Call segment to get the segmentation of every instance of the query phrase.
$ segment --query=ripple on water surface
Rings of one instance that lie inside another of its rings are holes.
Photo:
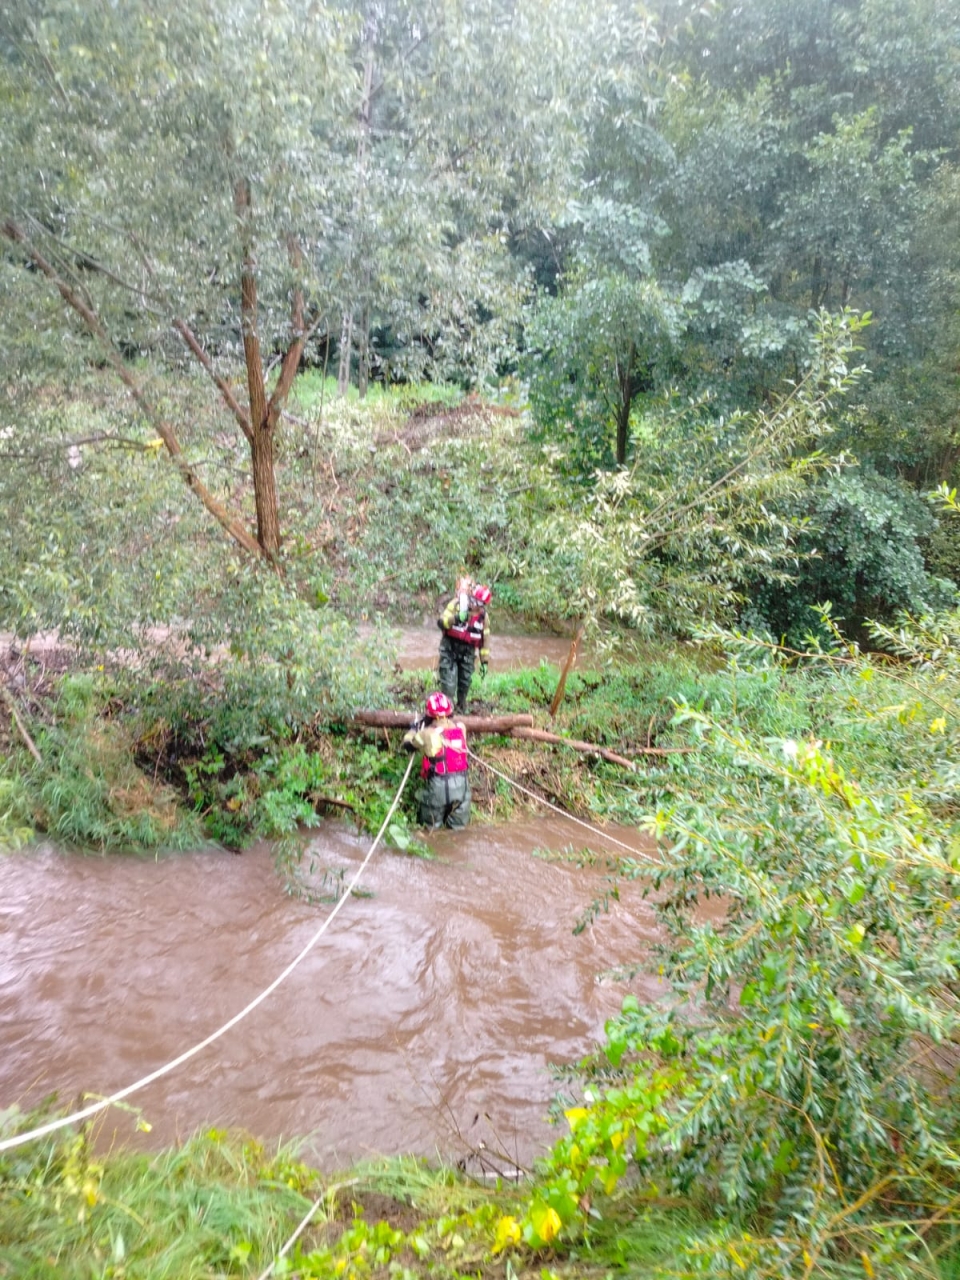
[[[373,896],[351,899],[298,969],[249,1017],[188,1063],[129,1098],[153,1127],[149,1139],[134,1137],[132,1118],[117,1111],[103,1124],[103,1139],[165,1144],[205,1126],[241,1127],[265,1139],[305,1137],[304,1156],[329,1167],[371,1154],[415,1153],[453,1158],[482,1139],[526,1162],[554,1134],[543,1118],[555,1087],[548,1066],[580,1058],[600,1036],[626,989],[597,976],[614,965],[642,960],[656,934],[652,912],[640,883],[621,885],[621,899],[578,936],[573,925],[607,884],[606,843],[559,817],[544,821],[434,835],[434,862],[378,850],[362,882]],[[127,1086],[203,1039],[244,1007],[288,965],[320,927],[323,910],[284,896],[266,845],[237,856],[213,850],[154,859],[81,857],[44,847],[0,859],[0,1106],[31,1105],[55,1089],[66,1106],[86,1090],[100,1097]],[[314,833],[309,851],[320,867],[352,875],[370,842],[330,823]],[[639,977],[630,984],[643,1000],[657,997],[656,979]],[[568,854],[589,842],[600,857],[585,867]],[[611,828],[616,838],[641,849],[637,833]]]

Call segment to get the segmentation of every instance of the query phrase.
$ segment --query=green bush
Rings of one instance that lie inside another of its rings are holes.
[[[177,792],[136,767],[135,742],[126,726],[108,716],[108,689],[92,675],[67,676],[60,681],[56,723],[37,728],[36,742],[42,763],[29,760],[24,752],[18,753],[12,784],[19,821],[71,845],[110,851],[137,848],[185,848],[200,842],[200,828],[182,808]]]
[[[715,1230],[688,1243],[687,1260],[691,1274],[843,1274],[851,1254],[862,1274],[910,1275],[928,1260],[931,1246],[955,1251],[956,1170],[960,1167],[960,1101],[948,1047],[960,1034],[955,995],[960,965],[960,617],[951,613],[878,635],[900,664],[870,661],[848,646],[801,661],[754,640],[727,637],[731,666],[700,677],[700,705],[678,705],[672,725],[697,750],[674,760],[656,786],[660,803],[645,823],[663,850],[658,869],[621,859],[619,874],[648,880],[668,936],[658,956],[669,996],[645,1008],[629,996],[619,1017],[608,1023],[605,1056],[583,1068],[584,1106],[567,1109],[572,1133],[555,1148],[516,1235],[536,1245],[549,1236],[590,1237],[611,1193],[631,1167],[636,1197],[666,1189],[715,1208]],[[586,1209],[577,1191],[586,1176],[600,1188]],[[637,1140],[630,1162],[621,1153]],[[644,1142],[631,1138],[640,1123]]]
[[[934,517],[910,486],[865,470],[826,477],[814,486],[802,508],[798,508],[809,523],[797,539],[798,563],[791,583],[756,585],[746,616],[758,615],[774,633],[801,647],[810,633],[821,634],[811,609],[826,602],[851,636],[863,637],[867,619],[888,621],[902,611],[919,612],[948,606],[957,596],[952,583],[932,576],[924,565],[923,544],[938,528]]]

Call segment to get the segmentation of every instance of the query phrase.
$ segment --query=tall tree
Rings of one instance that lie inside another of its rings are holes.
[[[3,10],[0,70],[4,95],[15,108],[15,131],[2,155],[3,234],[28,270],[16,282],[23,291],[45,276],[123,379],[191,488],[233,538],[247,550],[276,561],[281,546],[274,458],[277,427],[309,333],[323,309],[322,254],[315,213],[323,194],[325,149],[321,140],[353,75],[341,56],[344,20],[317,3],[236,4],[225,14],[215,5],[182,6],[169,0],[120,6],[14,2]],[[227,508],[204,485],[161,406],[128,357],[146,351],[170,353],[170,334],[203,366],[248,442],[256,510],[256,539],[248,533],[242,513]],[[238,396],[229,376],[231,357],[243,353],[247,396]],[[270,388],[267,367],[271,355],[279,358],[279,373]]]

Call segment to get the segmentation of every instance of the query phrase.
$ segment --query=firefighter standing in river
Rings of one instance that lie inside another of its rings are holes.
[[[451,700],[455,700],[457,711],[464,714],[476,660],[479,656],[481,676],[485,675],[489,656],[488,649],[487,608],[493,595],[489,588],[464,579],[457,585],[457,594],[446,606],[438,623],[443,633],[440,644],[438,679],[442,690]]]
[[[422,750],[421,775],[423,785],[418,795],[418,820],[423,826],[432,827],[464,828],[469,822],[471,797],[468,776],[468,755],[465,729],[462,722],[452,720],[453,706],[446,694],[437,691],[427,698],[424,719],[404,735],[402,744],[406,750]]]

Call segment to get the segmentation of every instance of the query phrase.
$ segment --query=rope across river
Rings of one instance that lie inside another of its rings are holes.
[[[657,865],[658,860],[651,855],[630,846],[589,823],[576,817],[560,807],[550,802],[544,797],[529,789],[496,768],[468,748],[468,755],[483,767],[538,803],[564,817],[630,854],[635,857]]]
[[[71,1125],[88,1119],[122,1101],[173,1071],[208,1047],[247,1017],[277,989],[303,961],[327,930],[361,879],[398,805],[410,775],[415,760],[411,757],[389,809],[374,840],[357,870],[320,927],[286,968],[265,988],[241,1010],[208,1036],[179,1055],[128,1086],[85,1107],[20,1134],[0,1140],[0,1153],[20,1146]],[[656,864],[656,858],[632,847],[585,821],[574,816],[506,775],[469,749],[468,755],[480,765],[531,799],[623,850],[632,856]]]
[[[360,880],[397,807],[415,761],[411,757],[396,794],[376,837],[361,864],[333,908],[320,927],[292,961],[266,988],[235,1015],[210,1035],[175,1058],[127,1087],[82,1109],[21,1134],[0,1141],[0,1152],[11,1149],[72,1124],[89,1118],[138,1091],[177,1068],[213,1043],[245,1018],[276,990],[306,957],[326,931]]]

